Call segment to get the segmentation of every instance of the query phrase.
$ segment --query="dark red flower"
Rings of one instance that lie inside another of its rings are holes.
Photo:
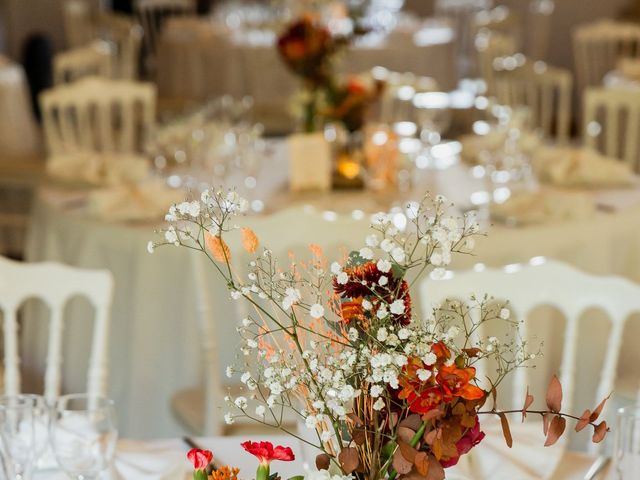
[[[261,463],[268,465],[272,460],[289,461],[293,461],[295,457],[291,448],[290,447],[278,446],[274,447],[271,442],[255,442],[247,441],[241,444],[241,445],[245,450],[258,458]]]
[[[187,453],[187,457],[194,467],[195,471],[207,469],[213,458],[212,452],[208,450],[204,450],[193,448]]]
[[[396,279],[391,272],[384,273],[379,270],[375,262],[368,262],[362,265],[346,268],[343,270],[348,276],[348,280],[346,284],[339,284],[334,277],[333,286],[335,293],[344,298],[348,298],[353,300],[358,299],[374,297],[382,298],[386,302],[390,304],[397,299],[402,299],[405,306],[404,313],[397,315],[392,313],[392,318],[399,323],[403,325],[408,325],[411,321],[411,299],[407,282],[403,280]],[[387,277],[388,282],[384,286],[379,284],[379,280],[383,276]]]

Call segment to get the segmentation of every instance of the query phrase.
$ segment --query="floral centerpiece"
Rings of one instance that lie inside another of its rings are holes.
[[[371,231],[360,248],[344,258],[329,263],[318,246],[311,245],[309,257],[282,264],[267,247],[258,252],[259,240],[254,232],[237,224],[249,205],[233,191],[205,191],[200,199],[173,206],[166,217],[169,224],[162,241],[148,245],[150,249],[166,244],[195,249],[205,255],[229,287],[231,299],[247,301],[255,308],[255,314],[244,319],[239,330],[246,363],[228,370],[229,376],[237,373],[247,389],[242,396],[227,399],[233,410],[224,417],[231,424],[240,415],[277,428],[317,447],[316,468],[360,479],[445,479],[446,470],[483,440],[483,416],[498,416],[508,446],[512,442],[508,418],[510,414],[541,416],[547,445],[553,445],[565,430],[567,418],[576,420],[576,431],[591,425],[593,442],[601,442],[608,430],[606,422],[598,420],[605,402],[578,417],[561,412],[562,388],[554,376],[546,393],[546,409],[530,410],[534,398],[527,392],[521,409],[502,411],[495,404],[502,380],[515,369],[525,367],[538,353],[517,335],[518,322],[511,320],[507,304],[497,304],[489,297],[474,297],[468,302],[449,301],[422,318],[413,307],[412,287],[424,272],[441,275],[454,254],[470,254],[479,229],[471,214],[450,215],[445,199],[425,197],[421,202],[408,202],[405,212],[408,222],[403,230],[396,226],[391,215],[380,213],[372,217]],[[239,232],[244,250],[255,255],[245,276],[234,273],[235,245],[226,242]],[[288,429],[282,419],[286,410],[293,412],[314,434],[315,441],[307,441]],[[499,322],[512,331],[508,342],[478,334],[488,322]],[[477,377],[477,364],[492,359],[499,367],[488,383]],[[268,476],[268,462],[263,460],[257,478]],[[244,448],[255,454],[260,448],[245,443]],[[294,458],[286,452],[279,459]],[[264,459],[279,458],[265,453]]]

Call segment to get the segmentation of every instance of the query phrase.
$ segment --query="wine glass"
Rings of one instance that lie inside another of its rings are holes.
[[[78,480],[93,480],[99,477],[102,472],[108,468],[114,453],[117,436],[117,430],[115,426],[115,413],[113,401],[108,399],[84,394],[76,394],[60,397],[52,414],[50,437],[54,453],[61,469],[71,478]]]
[[[640,406],[629,406],[618,409],[617,414],[617,427],[615,432],[614,449],[615,478],[619,480],[624,480],[637,478],[637,472],[640,471]]]
[[[46,427],[43,433],[42,428],[46,423],[45,417],[46,413],[46,406],[43,398],[35,395],[10,395],[0,397],[0,447],[2,455],[4,472],[7,478],[12,478],[18,480],[29,480],[32,476],[36,461],[46,448]]]

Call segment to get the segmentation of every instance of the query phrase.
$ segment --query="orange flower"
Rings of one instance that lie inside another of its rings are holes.
[[[205,240],[206,246],[209,251],[213,257],[216,261],[226,263],[230,262],[231,258],[231,253],[229,248],[226,244],[220,237],[205,233]]]
[[[259,244],[259,240],[255,233],[250,229],[245,227],[241,229],[242,240],[243,248],[249,253],[255,253]]]
[[[223,466],[218,469],[211,472],[208,478],[211,480],[237,480],[237,476],[239,472],[239,468],[231,468],[227,466]]]
[[[349,323],[353,321],[360,322],[364,320],[364,311],[362,305],[362,298],[357,298],[351,301],[345,301],[340,304],[342,320],[346,323]]]
[[[475,367],[459,368],[454,364],[450,366],[442,365],[439,369],[438,374],[436,378],[437,382],[444,388],[448,395],[455,397],[460,397],[466,400],[476,400],[480,399],[485,395],[484,391],[470,382],[475,378],[476,371]]]
[[[435,354],[437,358],[436,363],[443,363],[451,357],[451,353],[448,347],[442,342],[438,342],[433,344],[431,348],[431,352]]]

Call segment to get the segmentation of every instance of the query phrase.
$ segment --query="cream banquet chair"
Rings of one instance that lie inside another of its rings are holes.
[[[495,96],[500,104],[515,106],[527,106],[530,112],[532,126],[539,128],[547,138],[565,142],[569,140],[569,136],[571,113],[571,100],[573,79],[570,71],[549,66],[543,62],[527,62],[511,70],[504,70],[495,72]]]
[[[157,47],[164,24],[169,17],[176,16],[194,15],[196,12],[195,0],[136,0],[134,5],[135,13],[143,29],[143,38],[145,53],[152,64],[157,56]]]
[[[613,277],[598,277],[581,272],[563,263],[548,261],[538,257],[525,264],[510,265],[500,269],[489,269],[481,268],[465,272],[448,272],[442,280],[428,278],[421,283],[420,292],[424,315],[431,315],[432,307],[449,299],[468,301],[471,294],[481,295],[488,294],[499,300],[508,300],[510,309],[518,320],[525,320],[537,306],[546,305],[557,308],[566,318],[560,370],[560,379],[564,390],[563,409],[571,411],[575,406],[577,372],[580,367],[577,362],[582,314],[593,306],[607,313],[611,327],[608,337],[598,339],[607,345],[601,371],[593,374],[599,379],[595,399],[588,398],[589,402],[603,399],[612,392],[616,378],[619,354],[622,344],[625,326],[629,316],[640,311],[640,286],[621,278]],[[530,382],[530,368],[519,368],[515,374],[514,397],[519,402]],[[531,327],[526,320],[521,326],[522,338],[527,339]],[[479,366],[478,378],[485,378],[486,372]],[[482,337],[487,334],[480,331],[478,335]]]
[[[90,4],[88,0],[66,0],[63,4],[63,22],[66,48],[74,48],[83,46],[97,38],[94,20]]]
[[[49,155],[71,153],[80,151],[118,153],[137,153],[142,152],[154,128],[156,105],[156,89],[152,84],[136,82],[89,77],[74,83],[60,86],[42,93],[40,97],[43,119],[43,126]]]
[[[635,171],[640,173],[640,91],[631,91],[627,89],[599,88],[589,88],[584,92],[583,103],[583,137],[585,145],[600,151],[609,157],[621,159]]]
[[[544,61],[547,60],[552,24],[553,14],[555,10],[555,5],[554,0],[531,0],[526,18],[527,20],[527,28],[525,29],[524,50],[527,56],[534,60]]]
[[[56,54],[53,60],[54,80],[54,84],[58,85],[78,80],[83,77],[90,76],[96,76],[111,77],[111,50],[107,42],[95,41],[89,45],[75,48]]]
[[[108,346],[110,313],[113,291],[113,279],[109,271],[84,270],[53,263],[24,264],[0,257],[0,309],[4,316],[3,328],[4,342],[4,393],[8,395],[19,394],[21,389],[17,311],[23,302],[30,298],[37,298],[43,301],[50,310],[48,348],[45,377],[45,395],[48,401],[54,401],[60,394],[64,320],[63,315],[65,304],[73,297],[79,295],[87,298],[95,308],[95,319],[88,370],[87,393],[94,396],[105,396],[107,392],[108,368]]]
[[[138,76],[140,53],[143,35],[142,27],[127,16],[106,12],[102,12],[99,17],[98,22],[98,27],[101,37],[110,44],[111,49],[111,75],[113,78],[126,80],[135,80]]]
[[[580,93],[585,87],[602,85],[604,75],[613,70],[619,59],[631,57],[635,58],[640,57],[640,25],[631,23],[616,22],[609,20],[605,20],[577,27],[573,33],[573,43],[577,85]]]
[[[516,41],[512,36],[498,32],[493,31],[486,29],[479,31],[475,38],[475,46],[476,50],[479,74],[485,83],[487,95],[493,95],[495,91],[496,62],[506,57],[514,56],[517,51]]]

